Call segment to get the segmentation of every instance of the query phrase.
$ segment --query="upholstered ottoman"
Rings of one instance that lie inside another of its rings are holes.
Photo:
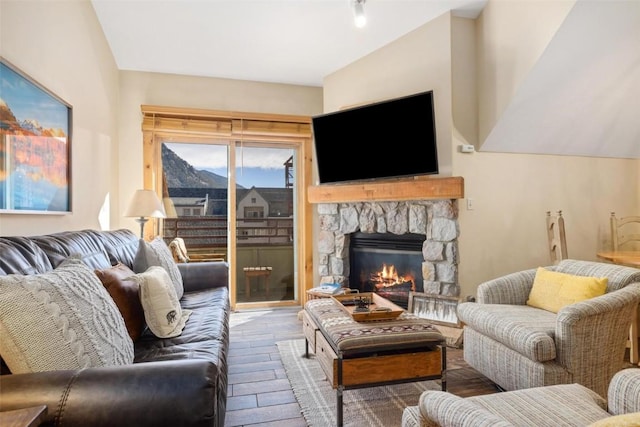
[[[340,305],[334,298],[313,299],[306,303],[303,315],[303,329],[306,340],[306,357],[311,349],[314,353],[333,388],[337,389],[337,415],[338,425],[342,425],[342,390],[398,383],[440,379],[442,390],[446,390],[446,349],[444,336],[427,321],[404,311],[395,319],[364,322],[356,322]]]

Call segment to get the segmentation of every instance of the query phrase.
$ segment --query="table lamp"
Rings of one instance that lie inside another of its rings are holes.
[[[134,220],[140,224],[140,237],[144,238],[144,227],[149,218],[149,217],[160,218],[165,218],[166,216],[165,210],[162,203],[155,192],[152,190],[137,190],[133,196],[124,215],[126,217],[138,217]]]

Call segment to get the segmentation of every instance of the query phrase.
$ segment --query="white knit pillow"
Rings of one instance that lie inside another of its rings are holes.
[[[168,338],[180,335],[192,311],[182,309],[169,276],[164,268],[157,266],[151,266],[146,272],[137,274],[131,277],[139,284],[140,298],[144,312],[146,323],[153,334],[161,338]]]
[[[169,275],[170,279],[174,286],[176,293],[178,299],[182,298],[184,292],[183,279],[178,267],[168,246],[161,237],[157,237],[150,242],[146,242],[144,239],[140,239],[139,246],[134,261],[134,271],[137,273],[145,272],[150,266],[160,266],[164,268]]]
[[[13,374],[43,371],[132,364],[134,353],[133,343],[127,331],[123,318],[114,302],[94,272],[79,259],[68,259],[51,272],[34,275],[11,275],[0,277],[0,354]]]

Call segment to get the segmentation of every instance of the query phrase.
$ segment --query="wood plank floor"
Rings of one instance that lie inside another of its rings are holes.
[[[230,329],[229,382],[226,419],[225,427],[250,426],[307,427],[282,365],[275,342],[292,339],[303,339],[302,324],[298,317],[299,307],[262,310],[250,310],[238,311],[231,314]],[[465,363],[462,357],[462,350],[447,348],[447,390],[455,394],[464,397],[498,392],[493,383]]]

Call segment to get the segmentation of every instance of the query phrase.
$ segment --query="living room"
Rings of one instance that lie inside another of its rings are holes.
[[[134,220],[121,216],[130,198],[143,181],[140,105],[146,104],[286,114],[313,115],[351,105],[432,89],[436,92],[436,122],[441,175],[465,177],[465,197],[474,201],[474,210],[466,210],[466,199],[460,201],[459,281],[462,295],[472,295],[478,283],[503,274],[547,262],[544,212],[562,210],[567,223],[567,237],[570,257],[595,261],[597,251],[607,247],[610,211],[623,215],[637,212],[640,201],[638,159],[489,152],[482,151],[483,141],[537,61],[573,7],[573,3],[489,2],[477,21],[445,15],[380,50],[326,77],[322,88],[126,71],[118,69],[90,2],[2,2],[2,56],[73,106],[73,214],[60,216],[3,215],[0,227],[1,235],[34,234],[73,229],[100,228],[99,215],[106,215],[108,228],[137,228]],[[579,129],[581,123],[549,123],[544,128]],[[470,154],[458,152],[460,144],[473,144],[477,152]],[[626,129],[631,140],[638,130]],[[593,116],[585,121],[601,120]]]
[[[303,86],[216,78],[119,70],[90,1],[0,1],[0,55],[73,106],[73,212],[67,215],[40,215],[0,214],[1,236],[47,234],[66,230],[127,228],[137,232],[138,224],[122,215],[130,198],[143,183],[143,144],[140,105],[155,105],[276,114],[315,115],[348,106],[434,89],[441,176],[464,177],[464,198],[459,200],[459,252],[458,279],[461,297],[473,296],[479,283],[512,272],[549,264],[544,212],[561,210],[566,220],[569,257],[582,260],[597,260],[596,252],[609,247],[609,215],[613,210],[622,216],[637,214],[640,208],[640,156],[624,158],[601,155],[561,155],[535,151],[516,153],[504,148],[490,149],[485,143],[517,95],[521,86],[537,68],[556,35],[591,2],[583,1],[489,1],[478,19],[460,18],[447,13],[377,51],[325,77],[322,86]],[[583,138],[581,130],[597,123],[608,130],[611,114],[637,111],[637,77],[634,86],[611,89],[612,93],[626,92],[627,104],[617,105],[604,116],[581,116],[576,120],[546,118],[535,135],[542,146],[567,144],[554,136],[574,132]],[[603,147],[639,142],[637,122],[623,122],[626,126],[614,140],[600,141]],[[586,100],[601,94],[592,90],[596,82],[590,74],[570,79],[579,83]],[[474,145],[475,153],[460,153],[460,145]],[[582,38],[575,37],[576,50]],[[637,49],[628,55],[637,58]]]

